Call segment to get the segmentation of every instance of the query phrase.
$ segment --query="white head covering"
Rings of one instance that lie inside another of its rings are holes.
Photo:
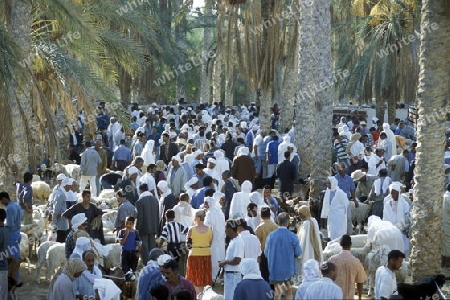
[[[243,276],[243,279],[262,279],[260,271],[258,262],[253,258],[245,258],[240,262],[239,267],[241,272]]]
[[[57,180],[64,180],[66,177],[66,175],[62,173],[61,173],[57,175]]]
[[[155,156],[153,155],[154,143],[155,143],[154,140],[151,139],[146,142],[146,143],[141,154],[144,160],[144,164],[147,165],[156,163],[155,162]]]
[[[390,191],[395,190],[399,192],[400,194],[402,185],[400,182],[394,182],[389,185],[389,189]]]
[[[320,279],[321,273],[319,267],[319,263],[314,259],[309,259],[305,263],[304,262],[302,274],[303,272],[303,278],[302,282],[307,282],[316,281]]]
[[[74,216],[71,221],[72,223],[72,227],[76,232],[78,229],[78,227],[85,223],[87,219],[85,215],[85,213],[79,213]]]
[[[205,197],[204,201],[207,202],[210,208],[218,208],[220,209],[221,207],[219,203],[215,197]]]
[[[259,128],[259,126],[255,124],[255,125],[252,126],[252,131],[257,131]]]
[[[289,135],[285,135],[283,138],[283,141],[289,144],[290,142],[290,136]]]
[[[65,187],[65,186],[73,184],[72,183],[71,178],[69,177],[65,177],[62,181],[61,183],[61,187]]]
[[[190,180],[185,183],[184,188],[187,190],[191,188],[191,184],[192,185],[198,182],[198,177],[192,177]]]
[[[219,202],[221,198],[225,196],[225,194],[221,192],[218,191],[214,193],[213,196],[216,200],[217,202],[217,203],[221,204]]]
[[[173,160],[179,161],[177,162],[181,164],[182,162],[182,160],[180,156],[178,155],[175,156],[173,156],[172,159]]]
[[[90,239],[86,237],[82,236],[83,237],[78,237],[76,241],[75,249],[74,249],[72,254],[76,254],[80,256],[81,259],[83,252],[91,249],[91,246]]]
[[[250,201],[254,203],[258,206],[258,209],[261,205],[265,204],[264,200],[261,194],[260,193],[255,191],[250,194]]]
[[[139,171],[135,166],[131,166],[128,170],[128,175],[130,176],[134,174],[138,174],[139,172]]]
[[[157,187],[163,191],[164,192],[168,189],[168,185],[167,181],[163,180],[160,180],[157,185]]]
[[[328,181],[330,182],[331,186],[330,190],[334,191],[338,187],[338,183],[337,179],[333,176],[329,176],[328,178],[327,176]]]
[[[246,180],[242,183],[241,187],[241,191],[245,193],[250,193],[252,189],[252,183],[250,181]]]
[[[103,279],[95,279],[94,282],[93,289],[98,291],[99,296],[101,300],[120,300],[121,291],[119,287],[116,286],[114,282],[110,279],[105,279],[101,278]]]
[[[240,154],[237,156],[248,156],[249,154],[249,148],[247,147],[241,147],[239,150]]]
[[[214,158],[210,157],[211,158],[208,158],[207,162],[210,163],[216,164],[216,160]]]
[[[218,160],[224,157],[224,153],[220,150],[216,150],[213,154],[215,155],[213,156],[217,159],[215,160]]]
[[[165,263],[171,259],[173,258],[169,255],[167,254],[163,254],[158,257],[157,261],[159,265],[159,266],[163,266]]]

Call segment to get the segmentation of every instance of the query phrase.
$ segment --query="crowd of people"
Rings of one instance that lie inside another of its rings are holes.
[[[352,228],[350,201],[357,207],[362,203],[371,205],[371,213],[393,223],[403,234],[404,252],[390,252],[388,266],[377,273],[375,292],[386,298],[392,294],[390,278],[409,249],[410,201],[401,193],[403,184],[408,189],[413,187],[413,173],[417,143],[397,154],[396,136],[403,136],[404,123],[398,120],[392,125],[373,119],[373,127],[368,128],[366,121],[354,116],[348,122],[343,118],[333,126],[332,143],[336,175],[328,177],[321,216],[327,219],[328,238],[341,238],[342,253],[324,262],[318,223],[311,215],[309,207],[300,206],[299,215],[303,222],[297,236],[289,230],[290,216],[280,208],[294,191],[294,185],[299,182],[300,157],[294,144],[294,128],[279,132],[279,109],[274,105],[270,130],[259,129],[258,109],[254,103],[238,108],[227,108],[220,104],[188,106],[181,101],[177,106],[159,106],[154,103],[145,111],[134,105],[130,113],[130,124],[122,125],[115,116],[109,118],[104,107],[98,107],[97,123],[98,131],[96,136],[83,135],[84,121],[83,115],[72,125],[68,158],[81,165],[80,183],[62,173],[56,176],[57,183],[50,198],[52,228],[56,233],[56,242],[65,243],[67,263],[54,277],[50,286],[49,299],[71,299],[96,296],[96,283],[112,293],[116,290],[111,280],[100,283],[102,273],[95,262],[99,254],[92,240],[105,244],[102,222],[102,210],[91,202],[91,197],[97,197],[102,189],[114,189],[119,205],[115,225],[118,243],[122,246],[121,267],[124,273],[137,271],[139,258],[145,266],[139,271],[138,299],[194,299],[219,278],[223,279],[225,299],[281,299],[283,293],[288,300],[294,297],[292,289],[296,274],[303,274],[303,282],[298,289],[294,299],[353,299],[356,282],[359,298],[366,278],[361,263],[350,254]],[[23,183],[18,183],[16,202],[5,192],[0,193],[0,200],[7,211],[0,210],[0,225],[6,219],[6,230],[0,230],[0,251],[15,249],[9,255],[19,259],[20,223],[31,224],[32,206],[32,173],[25,173]],[[4,280],[5,260],[0,260],[0,291]],[[278,200],[271,194],[278,179]],[[19,273],[11,275],[19,282]],[[81,192],[81,202],[77,198],[77,192]]]

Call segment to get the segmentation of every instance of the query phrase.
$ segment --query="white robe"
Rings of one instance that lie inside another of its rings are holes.
[[[327,225],[328,237],[332,240],[339,238],[343,235],[347,233],[347,208],[349,204],[349,201],[345,192],[338,188],[336,188],[334,198],[330,200],[330,194],[331,190],[327,189],[325,194],[321,216],[321,218],[327,218],[328,220]]]
[[[306,290],[304,297],[304,299],[309,299],[313,300],[320,299],[330,299],[328,300],[337,299],[343,299],[343,293],[341,288],[333,282],[330,278],[326,277],[322,277],[321,279],[316,282],[312,283]]]
[[[211,247],[212,275],[213,280],[218,273],[219,269],[218,261],[224,261],[225,257],[225,217],[223,212],[219,207],[215,206],[210,208],[206,214],[204,224],[207,226],[211,227],[213,236]]]
[[[252,188],[252,184],[248,181],[244,181],[241,186],[241,192],[238,192],[233,195],[233,197],[231,201],[229,214],[230,218],[243,217],[247,216],[247,207],[250,202],[250,193]]]
[[[320,258],[319,265],[323,261],[322,250],[322,246],[319,232],[319,227],[316,219],[311,217],[303,222],[299,231],[298,236],[300,244],[302,251],[300,258],[301,259],[296,261],[302,264],[297,268],[298,275],[300,273],[300,268],[310,259],[315,259],[314,252],[313,243],[311,242],[313,238],[315,238],[319,247]],[[315,232],[316,236],[311,238],[311,234],[310,236],[311,231],[310,227],[311,225],[315,227]]]
[[[402,233],[404,249],[404,252],[407,253],[409,249],[409,240],[403,232],[406,226],[406,214],[410,212],[410,206],[406,200],[404,199],[402,195],[399,195],[399,198],[397,202],[397,207],[396,212],[393,210],[392,205],[395,201],[393,200],[391,195],[390,195],[384,199],[383,220],[385,221],[389,221],[401,231]]]
[[[448,257],[450,257],[450,192],[447,190],[444,194],[443,206],[442,211],[442,228],[443,236],[442,245],[442,249],[441,251],[443,256]]]

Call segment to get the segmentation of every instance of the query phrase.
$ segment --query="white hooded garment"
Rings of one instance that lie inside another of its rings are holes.
[[[224,214],[221,209],[220,205],[216,197],[206,197],[204,202],[208,202],[209,208],[206,214],[204,224],[212,229],[213,237],[211,246],[212,278],[214,279],[218,273],[219,269],[218,262],[225,260],[225,218]]]
[[[349,201],[345,192],[344,192],[338,187],[338,183],[336,178],[332,177],[328,177],[328,180],[331,184],[331,189],[327,189],[324,198],[323,202],[323,206],[321,214],[321,218],[328,218],[327,225],[328,236],[331,240],[341,238],[343,234],[347,233],[347,208],[349,204]]]
[[[396,141],[395,136],[393,132],[390,128],[390,126],[388,123],[384,123],[383,126],[383,132],[386,133],[387,137],[388,143],[390,143],[390,147],[387,147],[387,151],[391,153],[388,153],[384,156],[387,158],[387,162],[393,155],[396,155],[397,153]]]
[[[230,206],[230,210],[229,214],[231,218],[245,217],[247,214],[247,207],[250,202],[250,195],[252,188],[252,183],[247,180],[242,183],[241,188],[241,192],[238,192],[233,195]]]
[[[155,155],[153,154],[154,150],[154,140],[149,139],[146,143],[141,154],[141,155],[144,160],[144,164],[147,166],[151,164],[155,164]]]
[[[284,159],[284,154],[287,150],[288,146],[290,143],[290,137],[289,135],[285,135],[283,138],[283,142],[279,144],[278,149],[278,162],[279,164],[283,162],[285,158]]]

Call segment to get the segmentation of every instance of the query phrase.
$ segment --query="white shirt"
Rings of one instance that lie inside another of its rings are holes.
[[[375,299],[380,299],[381,296],[388,299],[395,292],[396,295],[397,286],[396,277],[394,273],[390,269],[385,266],[381,266],[376,270],[374,291],[375,293]]]
[[[245,247],[244,257],[247,258],[252,258],[256,260],[258,259],[258,258],[261,254],[261,248],[259,239],[254,235],[252,234],[247,230],[243,231],[238,235],[243,239]]]
[[[225,260],[230,261],[231,261],[236,257],[242,258],[241,259],[241,261],[244,257],[245,249],[245,245],[243,239],[238,235],[230,241],[229,245],[226,251]],[[240,271],[239,264],[237,265],[228,265],[228,264],[224,266],[225,271]]]
[[[303,299],[309,299],[313,300],[320,299],[343,299],[343,293],[341,288],[333,282],[330,278],[326,277],[322,277],[321,279],[313,283],[307,288]]]

